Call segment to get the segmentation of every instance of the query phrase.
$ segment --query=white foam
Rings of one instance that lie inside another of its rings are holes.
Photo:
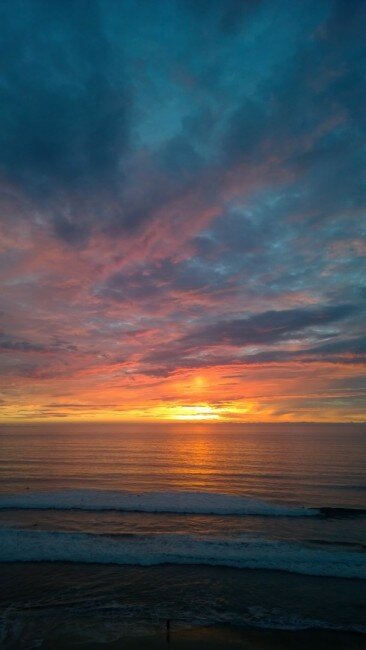
[[[319,510],[297,506],[283,505],[235,495],[200,492],[150,492],[136,493],[124,491],[110,491],[82,490],[68,490],[49,492],[30,492],[12,495],[1,495],[0,500],[0,509],[50,509],[65,510],[70,509],[93,510],[112,510],[146,512],[200,514],[233,515],[291,516],[313,516],[319,514]]]
[[[239,619],[233,620],[233,624],[242,625],[244,620],[249,625],[264,629],[294,630],[317,629],[325,629],[337,631],[351,631],[366,634],[366,626],[350,624],[338,624],[319,619],[303,618],[296,615],[287,613],[280,607],[269,610],[263,607],[257,606],[253,606],[249,608],[249,615],[244,616]]]
[[[366,560],[364,555],[358,552],[323,549],[307,546],[253,538],[243,535],[230,539],[173,534],[159,534],[146,536],[112,537],[91,534],[3,529],[0,533],[0,562],[27,561],[61,561],[83,563],[121,564],[136,565],[183,564],[199,564],[256,569],[279,570],[317,576],[330,576],[348,578],[366,578]]]

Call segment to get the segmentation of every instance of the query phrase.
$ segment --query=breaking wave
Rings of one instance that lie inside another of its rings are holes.
[[[112,536],[78,533],[35,531],[16,529],[1,529],[0,534],[0,562],[60,561],[65,562],[137,565],[145,566],[167,564],[190,565],[195,564],[253,569],[280,570],[308,575],[350,578],[366,578],[366,559],[364,555],[356,551],[316,548],[300,544],[279,542],[250,537],[243,535],[229,539],[174,534],[130,535]]]
[[[162,513],[192,514],[280,516],[289,517],[318,516],[321,511],[315,508],[278,504],[241,496],[225,494],[198,492],[149,492],[137,493],[122,491],[73,490],[65,490],[50,492],[30,492],[18,494],[0,496],[0,509],[46,509],[65,510],[74,509],[96,511],[109,510],[131,512]]]

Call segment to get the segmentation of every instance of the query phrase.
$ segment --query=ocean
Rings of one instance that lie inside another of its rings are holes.
[[[290,630],[318,629],[366,634],[366,555],[366,427],[358,424],[269,424],[188,423],[156,424],[36,424],[3,426],[0,433],[0,570],[1,574],[0,635],[2,649],[41,647],[43,642],[62,633],[102,643],[123,637],[152,633],[170,619],[175,630],[222,624],[247,628]]]

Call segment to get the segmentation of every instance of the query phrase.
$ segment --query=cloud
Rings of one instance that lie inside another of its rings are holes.
[[[107,36],[104,32],[98,3],[94,0],[73,2],[56,0],[50,3],[39,0],[28,2],[17,0],[2,7],[2,55],[7,65],[3,66],[2,91],[2,133],[0,161],[3,171],[10,180],[21,183],[32,194],[47,198],[54,192],[114,179],[118,173],[119,162],[127,143],[127,92],[123,83],[121,70],[117,72],[116,61],[109,60],[109,46]],[[115,83],[120,82],[116,95]]]
[[[224,320],[201,327],[192,328],[187,334],[169,343],[165,347],[149,353],[142,358],[154,374],[154,363],[160,372],[169,371],[178,367],[207,367],[218,365],[265,363],[290,360],[309,360],[313,357],[319,360],[323,358],[347,353],[355,356],[364,352],[362,340],[351,340],[322,343],[322,328],[349,318],[358,312],[358,308],[352,305],[329,306],[279,311],[269,311],[243,318],[231,320]],[[298,347],[292,351],[279,349],[266,351],[252,350],[253,346],[266,347],[292,340],[311,340],[312,346],[304,348]],[[326,331],[326,337],[334,337],[337,333]],[[239,354],[235,349],[239,348],[243,351]]]
[[[229,36],[241,30],[245,24],[260,7],[261,0],[223,0],[213,3],[209,0],[189,0],[182,3],[184,7],[190,10],[196,18],[199,17],[211,29],[216,29],[219,34]]]
[[[299,377],[319,373],[324,390],[332,379],[321,373],[322,364],[332,363],[338,380],[347,381],[364,360],[364,281],[363,254],[365,195],[365,82],[363,64],[366,3],[332,0],[276,3],[271,0],[169,0],[157,3],[128,0],[15,0],[0,6],[0,45],[3,63],[0,75],[0,223],[1,313],[4,334],[0,339],[3,367],[18,401],[22,401],[28,387],[42,395],[41,404],[85,404],[102,394],[107,406],[136,394],[136,403],[176,394],[169,382],[201,372],[214,377],[209,399],[230,398],[222,373],[248,366],[250,373],[272,376],[277,366],[284,386],[295,367]],[[245,394],[245,383],[235,379],[232,395]]]
[[[275,12],[270,2],[229,2],[170,3],[168,22],[165,5],[156,13],[148,4],[137,7],[131,2],[66,1],[18,0],[2,7],[1,31],[4,62],[1,89],[0,169],[7,183],[32,201],[26,212],[28,219],[41,220],[65,243],[84,248],[95,231],[111,237],[125,237],[158,221],[160,229],[173,218],[184,219],[184,212],[176,216],[177,205],[186,195],[195,197],[197,209],[190,212],[192,221],[196,220],[202,205],[216,205],[224,214],[227,201],[239,191],[246,201],[252,190],[248,178],[254,174],[259,188],[272,180],[280,185],[293,181],[292,209],[304,213],[303,200],[306,192],[306,213],[317,219],[366,202],[362,174],[364,163],[359,137],[363,122],[362,111],[356,110],[363,83],[358,54],[365,12],[361,2],[356,5],[350,17],[342,2],[323,3],[305,15],[301,6]],[[171,76],[175,68],[191,79],[191,85],[185,88]],[[168,27],[159,43],[151,41],[162,20]],[[259,76],[256,81],[248,63],[255,54]],[[285,54],[281,32],[292,34]],[[202,38],[212,58],[209,65],[202,49]],[[156,121],[160,135],[156,136],[150,124]],[[24,215],[24,209],[16,207],[17,215]],[[170,59],[166,62],[162,54],[169,51]],[[221,106],[223,93],[226,99],[224,112]],[[257,58],[260,43],[266,44]]]
[[[228,321],[221,321],[198,330],[192,334],[186,336],[183,340],[188,341],[193,345],[214,345],[221,344],[239,346],[254,344],[269,344],[273,342],[288,338],[311,327],[320,327],[343,319],[353,314],[356,307],[349,305],[339,305],[313,308],[309,309],[294,309],[282,311],[269,311],[247,318]]]
[[[0,153],[0,170],[6,180],[30,196],[36,206],[40,206],[49,214],[57,235],[69,243],[78,242],[85,239],[92,224],[80,214],[80,192],[88,193],[96,191],[96,187],[114,187],[119,180],[121,160],[128,146],[129,132],[128,126],[129,94],[124,78],[122,55],[116,47],[112,53],[103,24],[102,9],[96,0],[74,2],[57,0],[53,2],[16,0],[1,7],[1,40],[3,61],[0,91],[1,112]]]
[[[76,352],[78,347],[73,344],[58,340],[57,337],[53,340],[47,343],[37,343],[7,335],[4,333],[0,333],[0,349],[7,351],[27,352],[34,353],[53,353],[62,351],[63,352]]]

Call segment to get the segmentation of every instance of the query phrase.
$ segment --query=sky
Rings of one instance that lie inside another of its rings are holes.
[[[360,0],[5,0],[0,3],[0,113],[1,417],[3,422],[70,420],[224,420],[246,422],[291,421],[365,421],[365,254],[366,2]]]

